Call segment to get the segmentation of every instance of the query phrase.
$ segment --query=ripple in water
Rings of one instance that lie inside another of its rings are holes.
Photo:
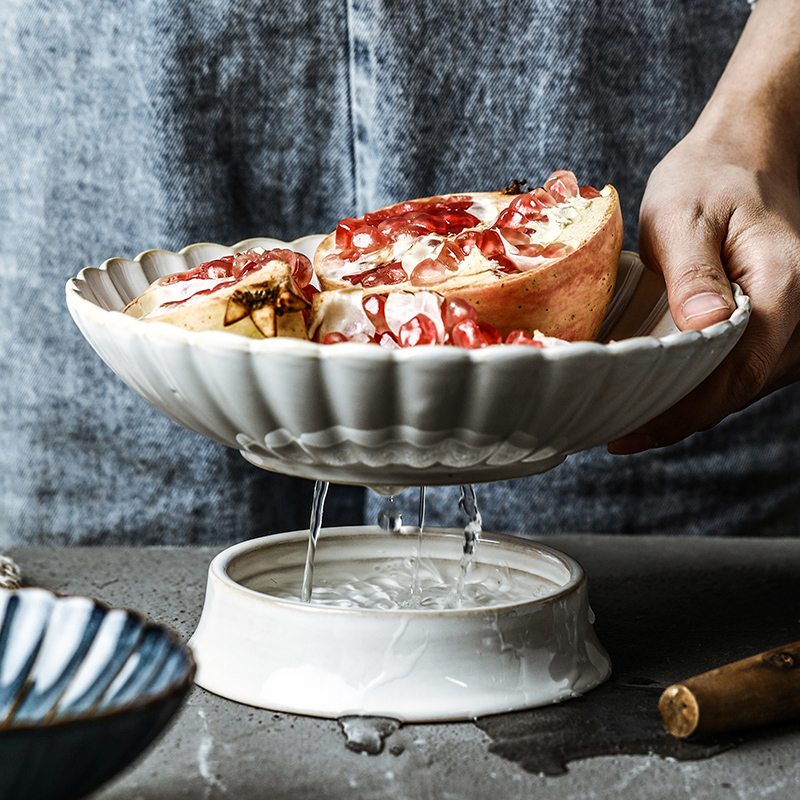
[[[337,608],[398,609],[414,608],[436,610],[453,608],[453,588],[460,574],[460,563],[450,560],[409,557],[369,561],[320,563],[315,575],[313,603]],[[459,609],[483,608],[525,601],[547,596],[558,589],[558,585],[542,577],[503,566],[474,564],[463,584]],[[286,599],[301,600],[299,571],[286,570],[269,574],[269,584],[260,586],[255,580],[248,584],[249,588]],[[419,561],[417,590],[414,596],[409,595],[408,575],[413,568],[412,560]]]

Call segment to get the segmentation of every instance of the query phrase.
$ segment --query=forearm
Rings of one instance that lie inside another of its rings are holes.
[[[719,143],[747,149],[741,156],[756,169],[770,171],[787,168],[787,159],[794,164],[796,174],[800,162],[800,0],[758,0],[732,56],[712,97],[692,130],[695,135],[713,135]]]

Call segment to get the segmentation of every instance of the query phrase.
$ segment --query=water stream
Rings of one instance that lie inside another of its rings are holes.
[[[459,507],[469,519],[464,529],[464,542],[457,576],[453,582],[445,603],[447,607],[461,608],[464,602],[465,588],[476,563],[476,552],[482,529],[482,519],[479,509],[474,485],[461,485]],[[302,602],[311,602],[314,583],[314,566],[317,543],[322,525],[324,505],[330,483],[316,480],[314,491],[309,530],[308,546],[303,575],[301,597]],[[416,548],[410,561],[411,571],[406,607],[417,608],[423,605],[423,582],[430,594],[431,586],[430,565],[426,565],[426,576],[424,582],[421,576],[422,548],[425,522],[426,490],[423,485],[419,490],[418,525]],[[378,516],[378,524],[381,529],[391,533],[401,533],[403,522],[401,511],[396,507],[394,495],[387,493],[385,502]],[[434,573],[439,571],[434,567]]]
[[[464,530],[464,542],[458,578],[454,588],[452,602],[454,607],[459,608],[463,602],[465,585],[473,568],[475,563],[477,546],[482,529],[482,518],[478,507],[476,494],[474,485],[460,485],[460,492],[459,507],[466,514],[469,520]]]
[[[321,528],[325,500],[329,486],[329,482],[323,481],[316,481],[315,483],[310,522],[308,547],[304,571],[301,597],[303,602],[310,602],[313,588],[314,565],[317,542]]]

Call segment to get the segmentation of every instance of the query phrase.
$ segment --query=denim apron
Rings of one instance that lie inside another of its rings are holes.
[[[63,0],[4,0],[0,17],[0,546],[19,543],[222,543],[307,525],[311,483],[257,470],[237,454],[178,427],[120,383],[85,344],[65,309],[62,285],[82,267],[155,247],[176,250],[193,241],[234,242],[257,234],[287,239],[332,229],[339,218],[411,196],[502,187],[515,177],[540,182],[555,168],[573,168],[582,183],[613,183],[623,196],[627,248],[636,249],[637,210],[649,170],[690,127],[714,87],[750,11],[747,1],[517,0],[497,3],[300,0],[277,4],[256,0]],[[579,454],[544,476],[478,487],[487,528],[522,531],[588,530],[701,534],[787,534],[795,532],[800,446],[783,431],[800,429],[798,386],[772,396],[707,433],[663,451],[615,459],[598,450]],[[372,521],[378,504],[355,487],[331,488],[325,524]],[[449,524],[459,519],[451,488],[429,492],[429,521]]]

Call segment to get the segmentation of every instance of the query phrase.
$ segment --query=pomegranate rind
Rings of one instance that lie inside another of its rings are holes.
[[[581,225],[582,234],[573,250],[562,257],[550,259],[528,271],[507,274],[488,268],[468,274],[456,273],[440,283],[426,287],[414,286],[410,281],[367,288],[364,292],[385,294],[395,291],[434,291],[445,299],[460,298],[475,306],[480,321],[496,326],[503,338],[516,329],[531,334],[535,331],[569,341],[595,340],[613,294],[623,238],[623,225],[618,193],[608,184],[590,206],[591,219]],[[326,257],[336,252],[335,232],[322,241],[314,255],[314,267],[323,291],[354,288],[352,283],[331,275],[323,263]],[[510,205],[515,196],[501,192],[468,194],[474,201],[493,206],[498,214]],[[352,263],[352,273],[364,271],[375,263],[366,261]],[[420,198],[413,202],[424,203],[434,198]],[[568,238],[569,224],[561,238]]]

